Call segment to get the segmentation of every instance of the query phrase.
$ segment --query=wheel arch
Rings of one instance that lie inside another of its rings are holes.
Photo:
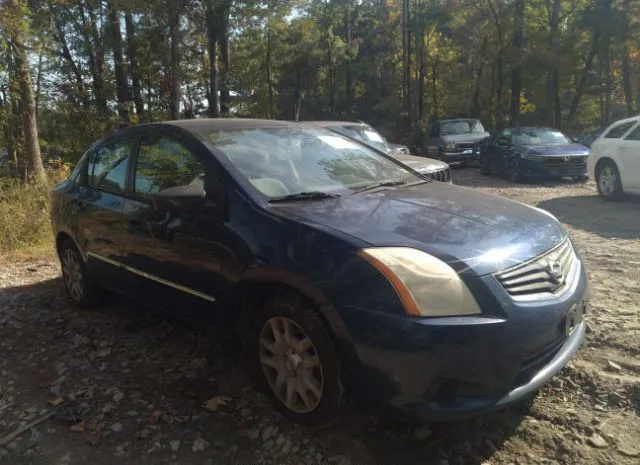
[[[246,327],[254,316],[260,302],[278,293],[293,292],[297,293],[314,305],[330,333],[334,338],[343,339],[348,339],[348,332],[342,319],[322,290],[316,285],[306,278],[285,270],[270,268],[259,268],[246,273],[234,286],[230,296],[231,303],[235,311],[236,324],[239,324],[239,328]]]
[[[56,251],[60,256],[60,249],[65,241],[70,240],[76,247],[86,264],[87,258],[86,251],[83,249],[69,232],[64,230],[61,230],[56,233],[55,242]]]
[[[614,165],[618,171],[619,173],[620,169],[618,166],[618,163],[612,158],[608,155],[601,157],[596,163],[594,169],[594,176],[596,176],[598,171],[600,167],[607,163],[610,163]]]

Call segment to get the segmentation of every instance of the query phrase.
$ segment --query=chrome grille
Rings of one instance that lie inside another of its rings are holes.
[[[566,157],[560,156],[556,156],[554,157],[550,156],[545,158],[545,162],[547,166],[554,167],[566,167],[573,166],[571,167],[582,166],[586,166],[587,162],[587,156],[570,156]]]
[[[567,240],[549,252],[529,262],[518,265],[494,275],[509,294],[516,299],[524,299],[547,295],[547,296],[560,294],[575,280],[577,271],[577,257],[570,241]]]
[[[458,143],[456,144],[457,148],[461,150],[472,149],[474,148],[475,143],[471,142],[461,142],[463,143]]]
[[[443,182],[448,182],[450,179],[450,168],[446,168],[436,171],[430,171],[423,173],[423,174],[432,179],[436,181]]]

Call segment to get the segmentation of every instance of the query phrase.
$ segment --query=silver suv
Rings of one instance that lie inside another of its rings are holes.
[[[478,119],[462,118],[458,119],[447,119],[439,120],[433,123],[429,131],[425,137],[426,156],[444,161],[448,163],[458,163],[463,164],[476,158],[476,149],[478,143],[490,136]]]

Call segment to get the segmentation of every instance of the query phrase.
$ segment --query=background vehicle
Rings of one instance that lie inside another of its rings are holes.
[[[606,200],[619,199],[625,193],[640,194],[640,116],[617,121],[609,126],[592,145],[589,161],[589,173],[595,178],[599,194]]]
[[[590,148],[595,141],[603,132],[607,128],[598,128],[598,129],[584,133],[579,137],[577,138],[577,142],[589,148]]]
[[[441,160],[450,163],[458,163],[459,166],[464,166],[467,162],[475,160],[476,156],[474,152],[474,147],[477,142],[490,136],[478,119],[461,118],[459,119],[445,119],[434,122],[425,138],[425,145],[427,149],[427,156]]]
[[[380,134],[372,127],[364,123],[359,122],[333,121],[315,121],[311,122],[300,123],[302,124],[326,128],[333,131],[356,140],[369,146],[376,150],[379,150],[397,159],[419,173],[434,180],[442,182],[451,182],[450,169],[448,164],[439,160],[410,155],[408,147],[398,144],[391,144]]]
[[[129,127],[106,137],[89,149],[67,180],[52,191],[52,224],[67,292],[80,307],[95,302],[97,286],[109,288],[203,325],[233,321],[259,383],[277,408],[293,420],[315,424],[332,420],[345,391],[426,418],[453,419],[504,407],[533,393],[558,372],[578,349],[585,335],[586,272],[565,228],[547,212],[502,198],[424,179],[387,156],[336,133],[295,123],[267,120],[194,119]]]
[[[532,127],[521,127],[517,128],[507,128],[485,142],[482,147],[479,157],[480,169],[483,175],[494,173],[506,174],[513,183],[519,181],[526,177],[549,179],[567,177],[583,181],[588,179],[587,168],[587,158],[590,152],[586,147],[574,143],[566,136],[560,132],[553,129]]]

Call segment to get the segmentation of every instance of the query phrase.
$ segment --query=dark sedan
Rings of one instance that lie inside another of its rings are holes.
[[[481,174],[488,175],[494,173],[506,174],[511,181],[516,182],[526,178],[555,179],[569,177],[581,181],[588,179],[587,168],[587,161],[589,154],[589,149],[582,145],[574,143],[566,136],[557,130],[547,128],[527,127],[520,128],[507,128],[484,142],[480,150],[479,159]]]
[[[397,161],[333,132],[284,121],[201,119],[134,126],[107,136],[89,148],[68,179],[52,192],[52,224],[67,293],[81,307],[97,303],[101,288],[113,290],[200,324],[234,324],[260,384],[279,410],[294,420],[317,425],[331,420],[346,392],[431,419],[454,419],[503,407],[531,395],[563,367],[578,349],[585,334],[584,316],[588,287],[584,265],[565,228],[548,212],[498,197],[422,178]]]

